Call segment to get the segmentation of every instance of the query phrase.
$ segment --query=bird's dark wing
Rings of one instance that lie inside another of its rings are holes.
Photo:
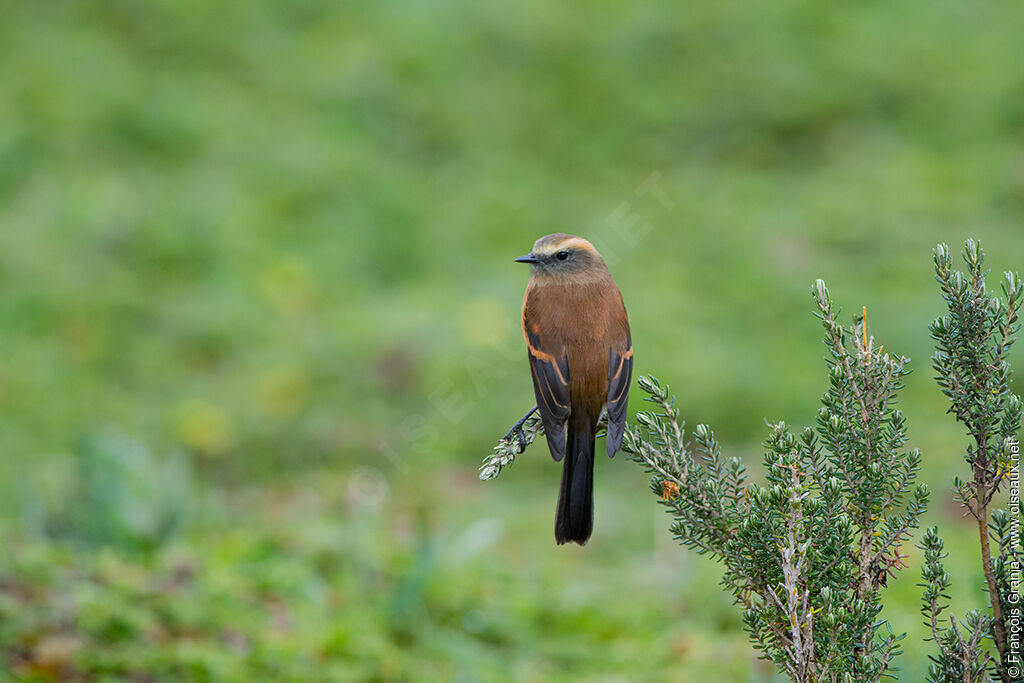
[[[611,348],[609,352],[610,359],[609,368],[609,384],[607,400],[608,418],[608,425],[606,439],[606,449],[609,457],[613,457],[621,446],[626,424],[628,398],[633,366],[633,350],[631,341],[627,335],[627,350],[620,354]]]
[[[564,346],[560,348],[556,354],[544,350],[538,335],[527,328],[526,334],[529,360],[538,408],[547,437],[550,452],[555,461],[561,461],[565,454],[565,427],[570,411],[569,365]]]

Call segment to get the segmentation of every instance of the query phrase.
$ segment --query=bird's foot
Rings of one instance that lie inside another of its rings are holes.
[[[521,454],[525,451],[526,437],[521,423],[517,423],[503,438],[503,440],[511,444],[514,437],[517,441],[517,453]]]
[[[522,426],[526,421],[538,408],[535,407],[515,423],[502,440],[508,443],[512,443],[512,439],[514,436],[517,440],[518,453],[521,454],[525,451],[526,443],[526,436]]]

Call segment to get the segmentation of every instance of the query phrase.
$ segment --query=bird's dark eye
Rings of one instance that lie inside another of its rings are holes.
[[[569,253],[566,251],[560,251],[555,254],[556,259],[561,260],[559,261],[564,261],[569,257]]]

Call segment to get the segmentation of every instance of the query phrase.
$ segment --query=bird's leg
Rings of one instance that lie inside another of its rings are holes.
[[[523,453],[525,449],[526,439],[522,426],[539,408],[535,405],[530,411],[517,421],[503,438],[504,441],[510,441],[514,435],[518,440],[519,448],[519,453]]]

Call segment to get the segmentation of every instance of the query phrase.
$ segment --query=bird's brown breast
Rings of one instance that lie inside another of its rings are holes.
[[[568,358],[571,397],[574,411],[583,411],[595,419],[605,402],[609,383],[609,350],[624,354],[629,348],[629,326],[621,295],[613,280],[609,277],[585,282],[539,282],[532,279],[524,297],[523,316],[524,334],[533,354],[560,357],[563,348]]]

